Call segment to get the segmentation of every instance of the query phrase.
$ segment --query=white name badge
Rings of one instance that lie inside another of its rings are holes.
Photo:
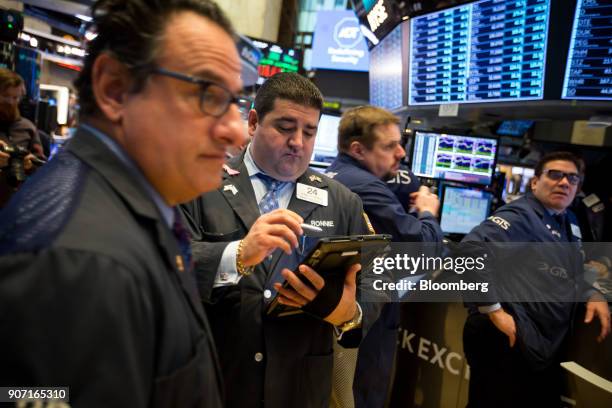
[[[301,200],[314,203],[323,206],[328,206],[328,192],[325,190],[311,186],[301,183],[297,183],[296,193],[296,197]]]
[[[582,239],[580,228],[575,224],[571,224],[571,229],[572,233],[574,236],[579,238]]]

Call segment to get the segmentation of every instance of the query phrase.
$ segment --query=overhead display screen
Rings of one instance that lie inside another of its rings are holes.
[[[562,95],[562,99],[612,100],[612,0],[578,0],[573,25]]]
[[[369,91],[371,105],[378,106],[390,110],[399,108],[404,105],[403,94],[404,87],[402,81],[405,76],[403,72],[402,55],[402,25],[399,25],[390,33],[375,47],[370,52]]]
[[[474,103],[531,100],[544,99],[544,79],[550,0],[483,0],[477,2],[413,18],[411,22],[409,86],[409,105],[457,103]]]
[[[368,71],[369,61],[369,55],[368,48],[359,28],[359,21],[352,10],[336,10],[332,11],[318,11],[312,47],[311,68],[357,71]]]
[[[282,48],[277,44],[264,41],[255,38],[249,37],[253,45],[261,51],[262,57],[259,61],[258,69],[259,77],[256,83],[260,85],[268,78],[280,72],[298,72],[301,60],[299,51],[289,48]]]

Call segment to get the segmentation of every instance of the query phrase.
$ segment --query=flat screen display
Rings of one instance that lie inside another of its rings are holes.
[[[403,79],[404,77],[402,55],[402,25],[399,25],[375,47],[370,52],[369,92],[371,105],[378,106],[390,110],[399,108],[404,105],[403,92]]]
[[[376,46],[401,20],[404,14],[397,0],[352,0],[355,12],[360,21],[360,28],[363,35],[366,39],[369,48]],[[411,3],[403,1],[402,4],[407,5]]]
[[[452,186],[447,185],[444,189],[443,195],[441,217],[440,225],[443,232],[447,234],[466,234],[488,217],[491,205],[492,197],[491,193],[472,188]]]
[[[322,114],[319,123],[317,131],[313,153],[311,160],[312,163],[327,164],[331,164],[338,154],[337,148],[338,130],[338,126],[340,122],[340,116]]]
[[[476,2],[416,17],[411,20],[409,85],[409,105],[417,105],[456,103],[477,103],[544,99],[544,80],[550,0],[482,0]]]
[[[432,178],[450,181],[456,181],[474,184],[490,185],[495,165],[498,141],[496,139],[472,136],[465,136],[440,133],[416,131],[413,146],[411,167],[414,174],[421,177]]]
[[[268,42],[253,38],[248,37],[251,41],[262,53],[262,57],[259,61],[258,70],[259,77],[256,83],[260,85],[268,78],[280,72],[298,72],[301,61],[301,56],[299,52],[290,48],[284,48],[274,43]]]
[[[352,10],[336,10],[334,11],[318,11],[317,20],[313,37],[312,51],[310,64],[311,68],[356,71],[368,71],[369,61],[369,53],[368,48],[359,28],[359,21]]]
[[[529,120],[508,120],[502,122],[498,128],[496,133],[501,136],[507,136],[522,137],[532,126],[535,121]]]
[[[562,94],[562,99],[604,100],[608,101],[612,100],[612,0],[578,0],[574,19]]]

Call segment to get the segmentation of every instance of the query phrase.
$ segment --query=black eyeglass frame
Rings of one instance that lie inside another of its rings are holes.
[[[217,83],[189,75],[176,72],[159,67],[152,67],[149,72],[152,74],[156,74],[169,77],[198,85],[200,88],[200,110],[204,113],[217,118],[224,115],[232,104],[236,104],[240,109],[243,108],[249,109],[252,105],[252,100],[244,95],[236,95],[224,86]],[[227,93],[228,97],[226,104],[221,112],[211,112],[204,107],[205,92],[210,86],[214,86],[223,90]]]
[[[577,173],[567,173],[559,170],[551,169],[546,169],[541,172],[552,180],[556,181],[560,181],[567,177],[568,182],[572,185],[577,185],[584,179],[581,175]],[[561,175],[561,178],[554,178],[558,176],[551,177],[551,171],[554,174]]]

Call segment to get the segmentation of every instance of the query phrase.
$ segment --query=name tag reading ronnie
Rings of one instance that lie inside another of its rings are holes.
[[[301,183],[297,183],[296,190],[296,197],[301,200],[314,203],[323,206],[328,206],[328,192],[325,190],[311,186]]]

